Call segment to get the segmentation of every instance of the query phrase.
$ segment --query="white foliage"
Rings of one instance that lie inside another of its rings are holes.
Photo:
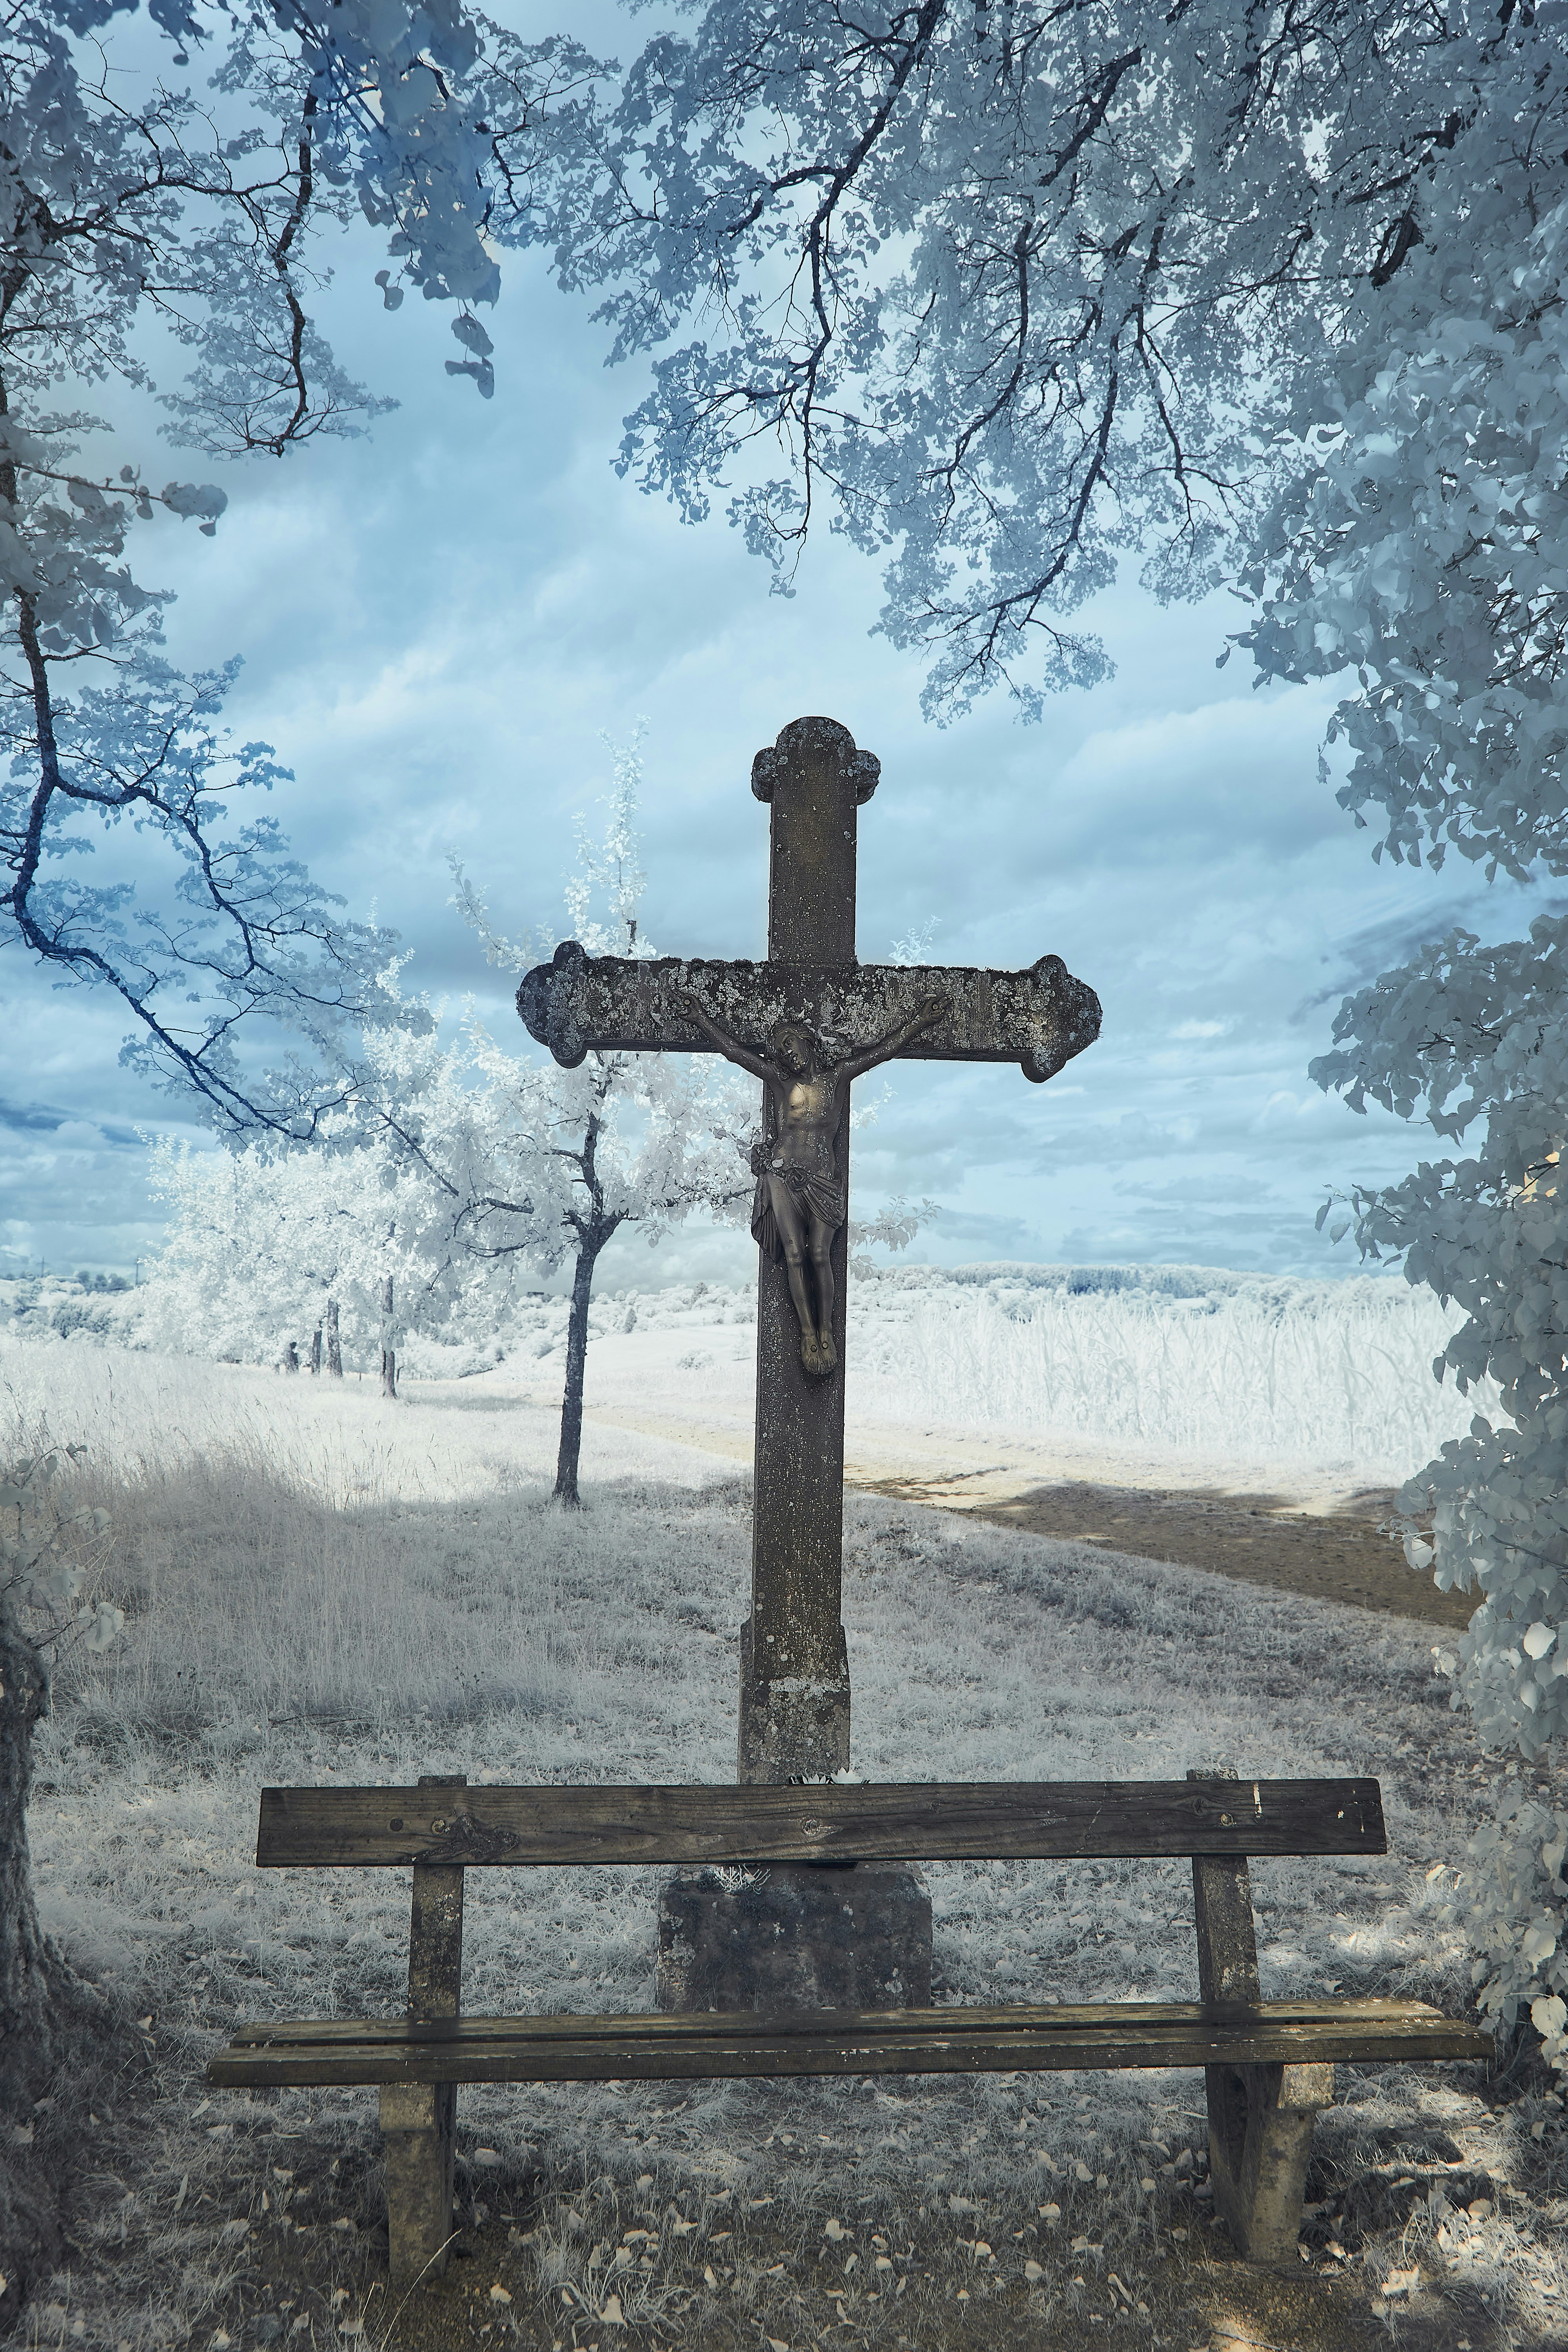
[[[652,1247],[695,1208],[732,1214],[749,1195],[755,1117],[748,1090],[702,1056],[591,1054],[575,1070],[502,1048],[468,1007],[454,1045],[439,1042],[440,1008],[416,1002],[416,1019],[394,1020],[365,1042],[360,1082],[351,1101],[321,1121],[309,1151],[252,1146],[216,1160],[160,1146],[153,1175],[177,1215],[142,1307],[143,1344],[269,1362],[320,1325],[327,1297],[338,1299],[346,1353],[373,1358],[388,1346],[405,1356],[409,1335],[483,1343],[501,1332],[523,1286],[574,1262],[589,1270],[614,1233],[633,1223]],[[641,753],[637,738],[616,755],[608,820],[599,842],[579,828],[578,867],[567,888],[568,908],[596,951],[652,953],[637,934],[637,908],[646,882],[634,828]],[[457,902],[494,961],[517,965],[537,951],[492,930],[484,899],[456,867]],[[401,1005],[395,966],[379,975],[384,998]],[[592,913],[596,890],[608,901],[606,920]]]
[[[1546,2058],[1559,2068],[1568,2068],[1568,1950],[1564,1950],[1563,1929],[1568,1900],[1563,1864],[1568,1848],[1568,1813],[1548,1806],[1511,1783],[1500,1802],[1495,1821],[1483,1826],[1469,1843],[1467,1872],[1456,1897],[1456,1908],[1478,1956],[1472,1975],[1484,2010],[1509,2028],[1525,2010],[1542,2038]]]
[[[0,1473],[0,1622],[10,1642],[29,1654],[29,1666],[41,1689],[47,1686],[46,1653],[58,1661],[75,1648],[100,1654],[114,1645],[124,1624],[124,1612],[101,1597],[84,1610],[78,1605],[101,1571],[111,1519],[103,1507],[84,1507],[68,1514],[59,1502],[57,1487],[64,1471],[89,1452],[85,1443],[73,1443],[13,1457]],[[14,1658],[7,1683],[26,1682],[27,1670],[18,1673]],[[5,1694],[14,1702],[26,1694],[14,1688]]]
[[[1353,752],[1341,800],[1395,860],[1440,865],[1449,851],[1519,878],[1568,871],[1568,711],[1562,659],[1568,633],[1568,413],[1563,296],[1568,248],[1568,78],[1556,19],[1550,38],[1500,39],[1455,132],[1411,190],[1411,239],[1396,270],[1357,294],[1323,399],[1296,419],[1296,465],[1248,578],[1261,615],[1244,637],[1268,674],[1292,678],[1354,673],[1331,729]],[[1490,946],[1458,929],[1345,1001],[1314,1076],[1360,1110],[1370,1097],[1403,1118],[1425,1117],[1448,1151],[1380,1192],[1356,1188],[1349,1200],[1363,1253],[1403,1259],[1405,1276],[1465,1313],[1436,1362],[1464,1394],[1495,1382],[1495,1397],[1405,1488],[1406,1507],[1435,1507],[1434,1545],[1410,1547],[1444,1587],[1479,1591],[1480,1607],[1446,1664],[1483,1738],[1534,1753],[1568,1726],[1562,1637],[1568,1606],[1568,1210],[1557,1172],[1568,1104],[1567,923],[1543,915],[1524,940]],[[1564,1890],[1542,1820],[1512,1801],[1476,1842],[1472,1925],[1483,1952],[1487,2005],[1510,2021],[1527,2005],[1559,2061],[1568,2053],[1557,2009]]]
[[[858,1394],[878,1410],[994,1431],[1063,1432],[1179,1451],[1354,1465],[1380,1481],[1405,1476],[1468,1421],[1472,1408],[1433,1381],[1431,1365],[1458,1319],[1429,1296],[1384,1280],[1315,1283],[1233,1277],[1227,1287],[1205,1290],[1197,1275],[1184,1292],[1141,1286],[1156,1269],[1124,1269],[1117,1290],[1041,1267],[1026,1283],[1000,1271],[990,1285],[900,1272],[860,1282],[852,1292],[851,1374]]]
[[[811,523],[823,513],[885,566],[884,630],[929,659],[928,707],[945,714],[1001,680],[1033,710],[1045,691],[1103,676],[1105,653],[1079,615],[1129,553],[1166,595],[1232,581],[1274,484],[1296,470],[1300,421],[1320,422],[1341,350],[1380,339],[1375,295],[1451,226],[1427,192],[1446,175],[1484,211],[1500,148],[1528,148],[1548,173],[1563,146],[1558,10],[1505,10],[1468,0],[1439,12],[1353,5],[1169,8],[1148,0],[1098,0],[1094,9],[830,9],[800,0],[759,12],[745,0],[708,0],[689,36],[660,29],[597,101],[563,117],[525,205],[499,205],[501,232],[547,242],[563,284],[603,289],[616,361],[653,353],[653,386],[627,423],[621,464],[697,520],[722,490],[732,520],[787,582]]]
[[[385,232],[392,266],[376,278],[390,309],[407,285],[459,308],[452,328],[466,355],[447,369],[492,391],[490,340],[470,310],[500,291],[488,224],[496,158],[485,107],[500,96],[509,126],[509,196],[525,192],[531,142],[588,62],[570,40],[529,47],[486,26],[505,63],[505,94],[479,77],[480,33],[458,0],[338,0],[323,20],[305,6],[151,0],[151,22],[116,0],[0,0],[0,934],[67,981],[108,991],[134,1024],[128,1058],[223,1129],[305,1137],[353,1091],[360,1032],[385,1017],[373,982],[386,948],[370,926],[344,921],[265,815],[229,825],[230,795],[267,790],[281,774],[264,743],[230,748],[216,719],[237,662],[186,678],[162,658],[162,614],[171,599],[136,578],[130,546],[145,527],[173,519],[211,538],[230,500],[215,482],[157,481],[144,434],[148,394],[165,411],[164,436],[211,459],[276,456],[322,435],[354,435],[387,405],[343,373],[316,325],[324,235],[339,238],[359,212]],[[261,1020],[285,1033],[263,1069],[236,1042]]]

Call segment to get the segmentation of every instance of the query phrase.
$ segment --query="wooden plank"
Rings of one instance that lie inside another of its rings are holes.
[[[395,2291],[405,2291],[421,2278],[443,2273],[452,2237],[456,2086],[452,2081],[426,2082],[383,2083],[380,2098],[388,2216],[390,2276]],[[413,1868],[407,2006],[409,2028],[457,2020],[460,2007],[465,1873],[461,1868],[421,1862]],[[421,1777],[419,1787],[433,1808],[466,1788],[466,1774]]]
[[[1365,1853],[1387,1852],[1378,1781],[1360,1779],[1237,1782],[905,1783],[804,1786],[626,1787],[618,1786],[468,1787],[459,1801],[436,1801],[412,1788],[266,1789],[262,1793],[257,1862],[263,1866],[405,1866],[416,1862],[462,1867],[547,1864],[1060,1858],[1173,1855]]]
[[[410,2021],[450,2020],[460,2012],[464,1890],[464,1869],[423,1860],[414,1865],[409,1958],[407,2011]],[[465,1801],[466,1774],[444,1779],[423,1776],[418,1786],[428,1811]]]
[[[773,2039],[825,2033],[874,2034],[884,2030],[920,2034],[1049,2030],[1061,2021],[1111,2029],[1130,2021],[1140,2027],[1152,2021],[1248,2022],[1259,2014],[1291,2024],[1353,2019],[1377,2030],[1412,2020],[1424,2026],[1442,2020],[1441,2012],[1422,2002],[1321,1997],[1262,2002],[1255,2009],[1167,2002],[963,2004],[911,2010],[840,2011],[816,2009],[739,2015],[733,2012],[549,2012],[505,2018],[467,2016],[422,2031],[411,2029],[405,2018],[255,2021],[237,2029],[235,2047],[285,2039],[326,2046],[339,2042],[401,2043],[416,2038],[449,2042],[493,2036],[498,2029],[540,2039],[617,2042],[626,2038],[697,2044],[708,2039],[731,2040],[741,2031],[763,2030]]]
[[[1260,1990],[1248,1865],[1246,1857],[1202,1853],[1192,1857],[1200,1997],[1205,2003],[1226,2002],[1256,2005]],[[1237,1787],[1235,1769],[1224,1768],[1214,1772],[1188,1771],[1187,1780],[1191,1783]]]
[[[1005,2023],[971,2024],[965,2011],[872,2012],[844,2020],[826,2011],[781,2030],[775,2019],[658,2020],[658,2027],[685,2022],[686,2034],[638,2030],[655,2021],[639,2018],[547,2021],[466,2019],[450,2027],[365,2033],[366,2021],[342,2021],[331,2042],[293,2040],[289,2024],[272,2026],[265,2038],[237,2043],[209,2061],[209,2080],[228,2085],[726,2078],[827,2074],[962,2073],[1388,2061],[1489,2055],[1490,2037],[1416,2004],[1326,2003],[1315,2018],[1298,2015],[1306,2003],[1268,2004],[1235,2019],[1205,2013],[1200,2004],[1117,2004],[1113,2024],[1103,2011],[1058,2007],[1013,2012]]]

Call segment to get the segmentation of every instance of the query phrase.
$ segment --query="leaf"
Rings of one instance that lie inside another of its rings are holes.
[[[84,1637],[85,1647],[91,1653],[101,1653],[110,1648],[119,1638],[124,1625],[124,1613],[121,1609],[106,1602],[100,1602],[96,1610],[92,1622]]]

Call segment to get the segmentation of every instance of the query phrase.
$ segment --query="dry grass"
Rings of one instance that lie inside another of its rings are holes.
[[[65,1692],[41,1738],[33,1838],[45,1916],[132,2029],[129,2054],[31,2120],[36,2136],[76,2135],[81,2184],[71,2263],[32,2304],[23,2341],[106,2348],[284,2341],[353,2352],[355,2319],[376,2343],[618,2345],[611,2293],[637,2344],[803,2346],[830,2327],[853,2341],[1074,2343],[1095,2323],[1187,2349],[1252,2292],[1205,2216],[1201,2083],[1184,2075],[544,2088],[463,2094],[458,2112],[468,2262],[395,2319],[377,2283],[384,2238],[372,2094],[206,2095],[201,2062],[245,2015],[392,2012],[401,2003],[408,1890],[399,1873],[258,1874],[252,1864],[257,1789],[273,1781],[403,1781],[443,1769],[501,1780],[731,1778],[734,1648],[748,1551],[744,1486],[674,1448],[590,1431],[584,1515],[551,1507],[552,1418],[435,1386],[392,1411],[351,1391],[70,1350],[72,1388],[49,1405],[56,1435],[88,1439],[90,1490],[114,1509],[130,1638]],[[1266,1990],[1405,1990],[1460,2005],[1467,1970],[1440,1905],[1484,1781],[1500,1769],[1449,1712],[1416,1630],[1206,1577],[870,1499],[849,1504],[846,1613],[856,1691],[856,1766],[873,1777],[1160,1777],[1226,1757],[1258,1773],[1378,1772],[1394,1846],[1387,1862],[1270,1862],[1255,1874]],[[1471,2069],[1342,2070],[1340,2106],[1322,2124],[1300,2297],[1435,2347],[1561,2342],[1565,2137],[1559,2106],[1515,2086],[1495,2098]],[[943,1997],[1110,1997],[1194,1990],[1189,1883],[1173,1865],[1046,1864],[931,1870]],[[653,1875],[605,1870],[473,1874],[466,1937],[465,2004],[475,2011],[651,2004]],[[37,1412],[21,1349],[0,1353],[17,1412]]]

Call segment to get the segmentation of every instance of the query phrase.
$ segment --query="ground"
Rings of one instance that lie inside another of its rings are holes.
[[[463,2243],[446,2280],[389,2307],[373,2094],[209,2094],[202,2064],[244,2016],[395,2012],[402,1999],[408,1891],[400,1873],[258,1874],[252,1860],[258,1787],[280,1781],[405,1782],[424,1769],[500,1780],[732,1778],[734,1635],[746,1580],[746,1486],[722,1449],[603,1418],[588,1427],[584,1515],[551,1508],[552,1412],[498,1378],[411,1391],[404,1404],[219,1368],[77,1362],[70,1380],[50,1385],[118,1518],[127,1643],[62,1698],[41,1742],[33,1833],[42,1910],[110,2004],[101,2074],[66,2084],[27,2124],[29,2159],[69,2169],[77,2184],[69,2265],[35,2294],[18,2340],[41,2347],[407,2346],[668,2347],[1076,2345],[1099,2337],[1170,2347],[1545,2347],[1565,2339],[1568,2140],[1556,2095],[1527,2064],[1494,2084],[1472,2067],[1342,2070],[1320,2134],[1298,2271],[1277,2279],[1237,2262],[1206,2207],[1201,2077],[1168,2074],[464,2091],[458,2105]],[[1265,1990],[1392,1991],[1463,2006],[1468,1967],[1444,1901],[1502,1758],[1481,1753],[1432,1670],[1430,1624],[879,1492],[848,1498],[845,1611],[856,1695],[855,1763],[868,1777],[1013,1778],[1163,1777],[1226,1759],[1263,1774],[1376,1771],[1391,1824],[1386,1860],[1264,1863],[1254,1873]],[[1175,1864],[933,1867],[940,1999],[1192,1994],[1191,1883]],[[652,1874],[543,1871],[470,1875],[464,2004],[472,2011],[649,2005]],[[918,1431],[861,1465],[878,1479],[960,1475],[975,1459]],[[1008,1445],[986,1474],[1042,1485],[1037,1465]],[[1279,1493],[1240,1466],[1218,1492]]]

